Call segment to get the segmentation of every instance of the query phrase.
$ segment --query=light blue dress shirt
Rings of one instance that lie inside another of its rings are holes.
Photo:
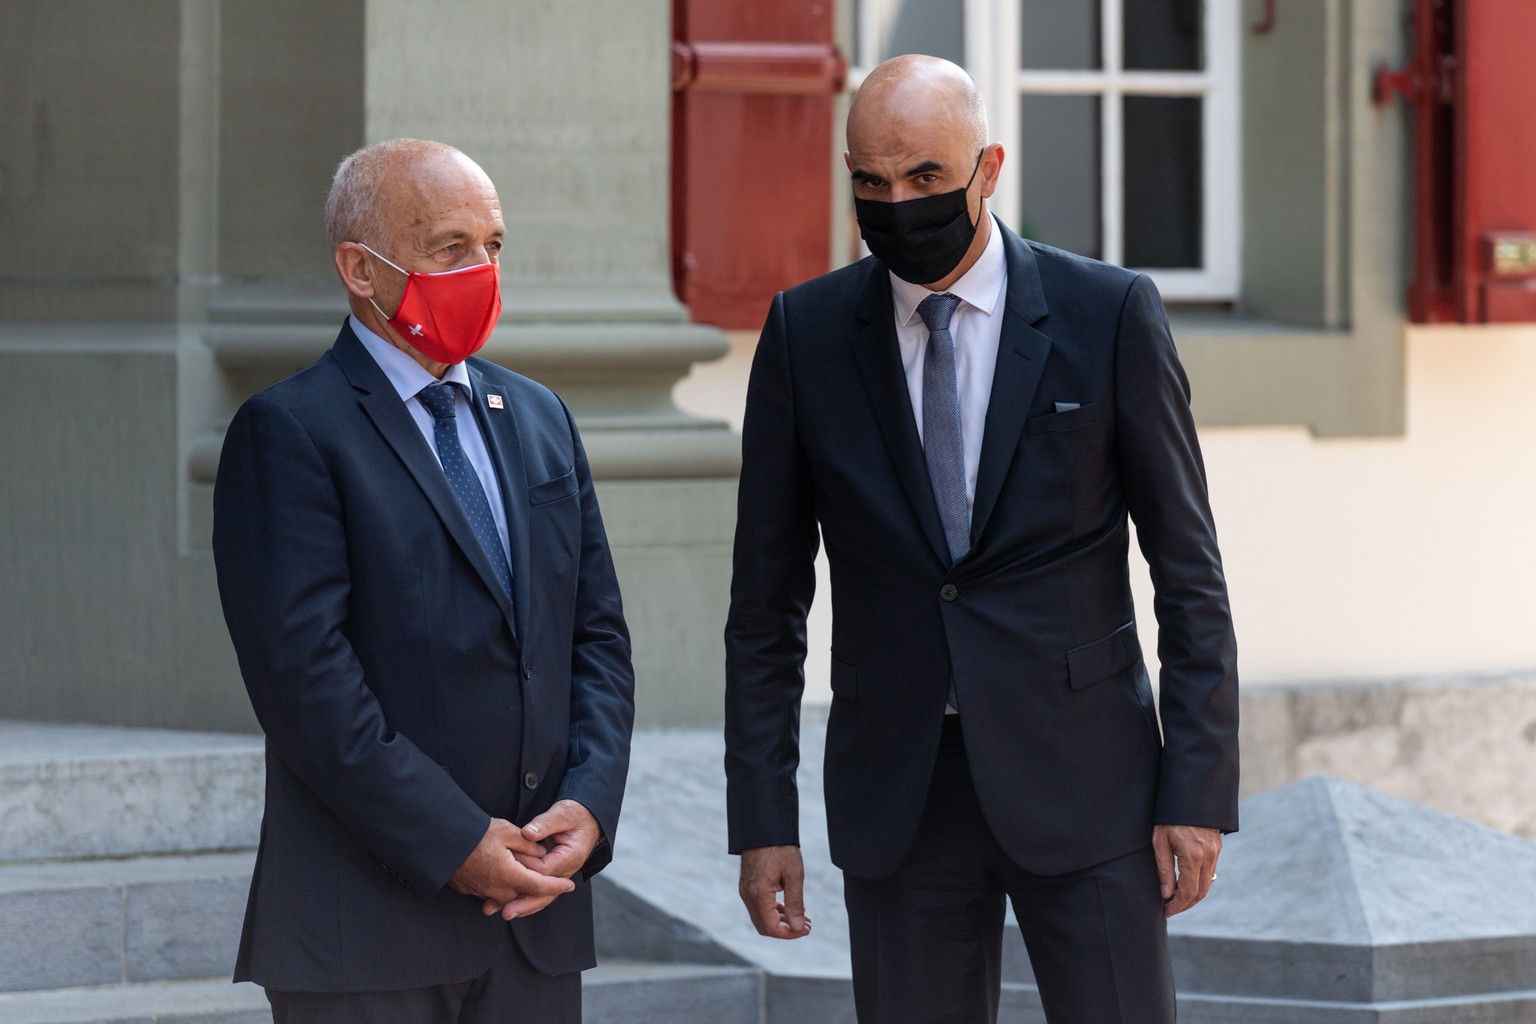
[[[512,562],[509,546],[506,511],[496,471],[472,405],[475,398],[467,370],[463,363],[450,365],[440,382],[408,354],[368,329],[354,315],[348,320],[353,331],[396,390],[434,457],[438,458],[434,435],[434,418],[417,396],[425,387],[439,383],[455,385],[455,416],[460,443],[486,494],[503,550],[510,566]]]

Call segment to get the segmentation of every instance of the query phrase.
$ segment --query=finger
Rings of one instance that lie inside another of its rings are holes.
[[[803,896],[803,875],[797,872],[790,872],[785,882],[784,894],[785,924],[790,937],[804,936],[809,930],[809,923],[805,910]]]
[[[1165,904],[1174,897],[1176,880],[1174,856],[1170,844],[1164,835],[1158,830],[1153,836],[1153,846],[1161,897]]]
[[[580,870],[590,855],[590,850],[572,845],[559,845],[542,858],[538,869],[543,873],[563,877],[570,877]]]
[[[547,852],[546,847],[541,843],[527,836],[520,830],[516,830],[503,839],[503,845],[516,856],[530,856],[534,858],[542,858]]]
[[[514,862],[513,866],[514,870],[510,872],[515,878],[515,891],[513,895],[555,896],[574,890],[574,883],[567,878],[545,874]]]
[[[493,899],[485,899],[482,906],[482,913],[486,916],[492,916],[502,911],[503,905],[500,901]]]
[[[569,820],[558,805],[528,821],[521,833],[530,840],[537,841],[544,839],[553,834],[564,831],[574,826],[574,822]]]
[[[760,934],[770,937],[780,937],[788,930],[782,919],[782,908],[777,902],[775,889],[762,889],[743,896],[755,928]]]
[[[537,913],[554,901],[555,896],[534,897],[530,896],[521,896],[505,905],[501,910],[501,917],[507,921],[530,916]]]
[[[546,840],[561,833],[595,826],[595,821],[588,810],[576,801],[562,800],[528,822],[523,829],[524,835],[533,840]]]

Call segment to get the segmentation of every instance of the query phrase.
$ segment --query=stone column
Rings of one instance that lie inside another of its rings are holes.
[[[718,719],[723,668],[722,630],[739,444],[726,426],[683,415],[671,402],[671,389],[694,362],[720,357],[728,346],[722,332],[690,324],[672,292],[668,262],[670,71],[669,0],[610,0],[596,4],[513,4],[492,0],[428,6],[412,0],[368,0],[365,21],[364,136],[370,142],[398,136],[428,137],[455,144],[479,161],[498,186],[510,235],[502,257],[506,313],[484,355],[556,388],[577,414],[599,487],[634,637],[641,721],[650,724],[681,724]]]

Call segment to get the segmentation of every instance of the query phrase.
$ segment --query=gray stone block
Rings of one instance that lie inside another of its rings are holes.
[[[767,975],[764,1024],[857,1024],[851,978],[814,978]]]
[[[671,1024],[760,1024],[762,974],[749,968],[629,963],[620,962],[603,964],[583,976],[583,1020],[588,1024],[631,1024],[638,1021],[667,1022]]]
[[[1356,1016],[1352,1007],[1405,1013],[1432,1004],[1438,1008],[1437,1022],[1482,1021],[1487,1006],[1516,1006],[1536,984],[1536,844],[1337,779],[1313,778],[1247,799],[1242,808],[1243,830],[1228,838],[1219,869],[1221,880],[1204,903],[1170,922],[1171,941],[1180,992],[1202,1007],[1212,1005],[1208,997],[1227,996],[1245,1005],[1273,1007],[1254,1020],[1387,1020],[1385,1016]]]
[[[594,912],[598,927],[596,938],[599,959],[732,966],[749,966],[746,960],[722,946],[696,925],[665,912],[637,892],[623,887],[603,874],[593,880]]]
[[[121,980],[123,963],[122,944],[122,892],[107,884],[65,889],[45,889],[38,891],[0,891],[0,991],[113,983]]]
[[[129,981],[151,981],[224,976],[233,971],[250,883],[249,865],[245,872],[174,881],[137,884],[126,888],[124,935],[125,978]]]
[[[57,858],[110,857],[250,848],[257,843],[264,793],[264,741],[252,736],[0,721],[0,862]]]
[[[228,977],[233,965],[253,859],[252,854],[217,854],[196,856],[0,865],[0,991],[60,988],[131,981],[157,981],[214,976]]]
[[[126,984],[0,994],[0,1020],[8,1024],[271,1024],[270,1008],[260,988],[251,984],[232,984],[224,979],[149,984]]]

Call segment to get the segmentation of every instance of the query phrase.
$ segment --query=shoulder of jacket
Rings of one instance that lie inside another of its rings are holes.
[[[875,257],[869,256],[860,260],[803,282],[785,290],[782,294],[786,303],[813,303],[844,300],[848,294],[858,295],[862,293],[872,275],[880,266]]]
[[[1113,264],[1024,238],[1023,243],[1033,252],[1042,277],[1052,277],[1072,284],[1094,286],[1122,292],[1144,275]]]

